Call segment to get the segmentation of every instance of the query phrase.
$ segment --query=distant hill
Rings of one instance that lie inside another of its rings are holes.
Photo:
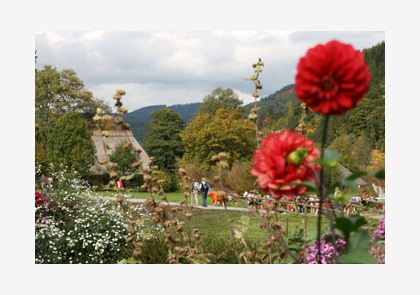
[[[289,102],[295,103],[297,100],[296,95],[294,91],[294,84],[290,84],[271,94],[267,96],[262,98],[258,101],[257,106],[259,109],[258,113],[259,113],[260,122],[259,126],[261,129],[264,118],[268,117],[272,119],[278,118],[282,116],[286,111],[286,107]],[[248,116],[252,107],[254,107],[254,103],[249,103],[243,107],[244,109],[244,116]]]
[[[345,116],[341,116],[333,119],[335,121],[330,124],[331,128],[329,139],[330,142],[344,130],[349,134],[353,133],[359,137],[362,133],[367,134],[372,142],[372,146],[384,151],[385,133],[384,91],[385,81],[385,42],[381,42],[371,48],[365,49],[363,51],[371,73],[372,79],[369,92],[366,99],[360,103],[357,108],[348,112]],[[259,128],[267,127],[273,130],[277,130],[284,125],[275,123],[280,120],[287,121],[287,127],[294,130],[302,113],[299,102],[294,91],[294,84],[290,84],[271,94],[260,99],[257,105],[259,109],[258,113],[259,121]],[[152,111],[167,107],[166,105],[155,105],[142,108],[129,113],[124,116],[126,122],[130,124],[134,136],[141,144],[146,128],[146,124],[153,119],[150,115]],[[200,106],[202,102],[172,105],[168,107],[176,111],[184,120],[185,124],[189,122]],[[319,143],[321,131],[318,121],[316,120],[316,116],[313,115],[307,118],[307,123],[311,123],[313,127],[318,129],[309,137]],[[247,117],[255,103],[250,103],[243,106],[244,116]],[[292,106],[292,113],[288,112],[287,106],[290,102]]]
[[[149,114],[152,112],[164,108],[168,108],[172,109],[178,113],[184,120],[186,125],[191,119],[201,104],[201,102],[196,103],[184,104],[179,104],[170,106],[162,105],[156,105],[144,107],[128,113],[124,117],[124,121],[130,124],[131,130],[133,134],[137,141],[141,143],[145,133],[147,123],[154,118]]]
[[[179,104],[170,106],[162,105],[156,105],[144,107],[128,113],[124,117],[124,121],[130,124],[133,134],[137,141],[141,143],[145,133],[147,123],[154,118],[149,114],[156,110],[164,108],[169,108],[175,111],[184,119],[185,125],[190,121],[200,106],[201,102],[185,104]],[[293,84],[284,87],[281,89],[263,98],[258,102],[258,106],[260,109],[260,114],[263,114],[274,111],[273,116],[277,117],[284,112],[286,104],[290,101],[296,101],[296,97],[293,91]],[[244,116],[247,116],[253,106],[253,102],[243,106],[244,112]]]

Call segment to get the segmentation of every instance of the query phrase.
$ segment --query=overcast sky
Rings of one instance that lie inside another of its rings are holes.
[[[93,92],[94,97],[107,101],[114,110],[114,101],[112,97],[116,89],[124,89],[127,93],[122,100],[123,105],[131,111],[147,106],[159,104],[169,105],[199,102],[216,87],[231,88],[236,91],[240,99],[247,103],[253,101],[251,94],[255,88],[252,82],[244,80],[253,74],[252,64],[260,58],[266,63],[260,78],[263,88],[259,94],[264,97],[294,82],[295,69],[299,59],[310,48],[319,43],[325,43],[333,39],[348,43],[360,50],[371,47],[385,40],[385,31],[218,31],[69,31],[37,31],[35,35],[35,46],[38,58],[36,68],[41,69],[46,65],[51,65],[59,70],[72,68],[84,83],[86,88]]]

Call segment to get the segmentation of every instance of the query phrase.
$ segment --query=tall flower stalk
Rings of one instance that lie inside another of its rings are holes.
[[[325,115],[322,134],[321,151],[316,150],[312,141],[297,133],[287,130],[267,135],[262,141],[261,147],[256,150],[252,158],[254,166],[251,170],[252,174],[258,177],[258,182],[263,192],[268,192],[277,199],[284,198],[291,200],[296,196],[308,192],[310,188],[318,190],[318,200],[317,241],[316,245],[318,250],[316,256],[317,263],[326,263],[321,257],[322,248],[321,237],[321,228],[322,206],[326,197],[326,190],[323,183],[323,165],[326,165],[324,152],[327,136],[329,116],[334,115],[343,115],[349,110],[355,107],[368,91],[368,87],[371,77],[363,53],[354,49],[351,45],[333,40],[325,44],[319,44],[307,51],[306,55],[301,58],[297,66],[297,73],[295,79],[295,91],[298,99],[313,111]],[[334,234],[332,234],[334,250],[335,240]],[[333,226],[330,218],[331,230]],[[336,254],[331,258],[335,260]]]

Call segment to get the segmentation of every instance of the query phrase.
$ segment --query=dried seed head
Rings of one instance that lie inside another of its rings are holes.
[[[251,113],[257,113],[258,112],[258,108],[257,107],[253,107],[251,110]]]
[[[120,89],[116,90],[117,93],[121,95],[125,95],[126,93],[126,91],[122,89]]]
[[[183,200],[179,201],[179,204],[182,205],[186,204],[186,200]]]
[[[154,199],[151,197],[149,197],[149,198],[145,200],[144,205],[147,206],[152,205],[154,203]]]
[[[107,159],[103,159],[99,161],[100,164],[104,164],[107,163]]]
[[[118,177],[118,174],[116,172],[112,171],[111,171],[109,175],[110,178],[114,178]]]
[[[134,239],[135,238],[131,236],[126,239],[126,243],[129,243],[133,241]]]
[[[155,214],[152,218],[152,222],[154,223],[158,223],[160,221],[160,217],[156,215]]]
[[[258,92],[254,92],[253,91],[252,96],[257,98],[258,97],[260,96]]]
[[[109,168],[112,169],[116,168],[118,166],[117,163],[111,162],[109,162]]]
[[[136,168],[140,166],[140,162],[134,162],[132,165],[133,168]]]
[[[192,213],[190,212],[188,212],[184,215],[188,218],[191,219],[192,215]]]
[[[121,124],[123,120],[121,117],[116,117],[115,119],[114,117],[114,122],[117,124]]]
[[[123,97],[119,94],[117,93],[113,95],[113,98],[117,100],[119,100]]]
[[[131,142],[128,142],[124,144],[123,147],[123,148],[127,150],[128,149],[132,146]]]
[[[150,175],[146,174],[144,174],[143,177],[144,181],[148,181],[152,179],[152,177]]]
[[[282,227],[281,223],[279,222],[275,222],[270,226],[274,229],[281,229]]]
[[[137,231],[135,228],[131,227],[128,228],[128,233],[131,234],[135,234]]]
[[[119,113],[123,113],[124,114],[128,113],[128,110],[125,108],[119,108],[118,112],[119,110]]]
[[[248,119],[253,120],[257,119],[257,114],[253,113],[252,113],[248,115]]]
[[[229,164],[225,161],[220,161],[219,164],[221,168],[228,168],[229,166]]]
[[[127,123],[123,123],[122,126],[123,129],[126,130],[130,130],[130,125]]]
[[[163,213],[164,209],[165,208],[160,207],[156,207],[155,210],[155,212],[159,214]]]
[[[218,155],[214,155],[211,157],[211,161],[218,161],[220,159]]]
[[[133,255],[132,253],[133,257],[137,258],[141,255],[142,251],[141,249],[137,249],[137,248],[133,250]]]
[[[219,152],[218,157],[219,155],[220,159],[227,159],[228,158],[228,154],[225,152]]]

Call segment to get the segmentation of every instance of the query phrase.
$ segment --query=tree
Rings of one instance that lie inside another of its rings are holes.
[[[353,153],[353,150],[355,139],[354,135],[342,135],[338,137],[334,139],[334,140],[329,147],[329,149],[332,149],[338,151],[341,155],[339,159],[338,160],[340,164],[352,171],[359,169],[359,166]]]
[[[127,149],[126,143],[129,141],[125,142],[122,142],[116,146],[115,151],[109,156],[109,161],[118,164],[114,171],[120,176],[129,175],[136,172],[137,169],[132,166],[138,159],[135,152],[131,147],[130,144]]]
[[[168,108],[164,108],[152,112],[151,115],[153,118],[147,125],[147,129],[142,144],[148,155],[155,158],[154,163],[164,170],[173,170],[178,160],[182,157],[184,149],[179,133],[183,130],[184,122],[183,118],[174,110]]]
[[[202,104],[197,111],[198,114],[208,113],[214,115],[218,109],[223,108],[239,109],[243,103],[238,97],[238,96],[233,90],[229,88],[225,89],[219,87],[214,89],[211,93],[204,98]]]
[[[57,120],[56,124],[52,127],[51,136],[48,142],[48,152],[51,160],[57,167],[61,164],[68,168],[76,170],[83,176],[88,175],[91,166],[94,162],[94,146],[90,134],[88,130],[89,122],[81,117],[73,111],[69,111]]]
[[[354,144],[353,153],[354,156],[358,164],[361,169],[365,169],[369,164],[371,159],[371,149],[368,137],[363,133],[363,134],[358,137]]]
[[[60,73],[57,69],[47,65],[41,70],[36,72],[35,79],[35,107],[37,115],[44,115],[48,109],[50,115],[57,117],[61,116],[66,112],[70,110],[79,114],[87,119],[91,119],[96,112],[96,108],[100,107],[106,111],[111,113],[111,110],[109,106],[101,100],[95,99],[94,100],[92,92],[85,88],[83,81],[78,78],[76,72],[71,69],[63,69]]]
[[[250,158],[256,148],[255,131],[255,124],[244,118],[239,109],[219,108],[214,115],[207,113],[202,113],[197,115],[193,118],[185,129],[180,135],[185,148],[183,162],[193,162],[211,165],[211,157],[221,152],[225,152],[229,154],[230,158],[229,160],[230,164],[234,161],[243,158]]]
[[[82,81],[79,79],[74,71],[70,69],[59,71],[51,66],[47,65],[41,70],[35,71],[35,125],[36,129],[35,136],[35,140],[38,145],[35,156],[37,161],[41,160],[37,151],[42,151],[43,161],[48,161],[49,156],[46,152],[48,143],[53,127],[59,118],[69,111],[73,111],[90,122],[98,107],[110,113],[111,109],[104,101],[95,99],[90,91],[86,89]]]

